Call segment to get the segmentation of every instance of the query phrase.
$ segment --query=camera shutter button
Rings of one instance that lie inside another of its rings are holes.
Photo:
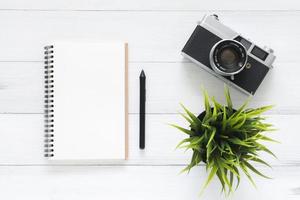
[[[213,18],[214,16],[216,20],[220,20],[219,19],[217,14],[212,14]]]

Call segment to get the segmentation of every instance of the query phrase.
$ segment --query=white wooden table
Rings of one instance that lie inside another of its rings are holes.
[[[252,100],[252,106],[261,106],[267,104],[277,104],[276,108],[268,113],[270,121],[280,130],[273,135],[283,143],[268,145],[278,156],[278,160],[266,157],[273,166],[273,170],[261,166],[257,167],[275,179],[269,180],[255,177],[259,189],[255,190],[245,178],[239,189],[232,198],[237,200],[264,199],[283,200],[300,199],[300,80],[299,76],[300,72],[300,4],[299,0],[253,0],[249,1],[225,0],[150,0],[146,1],[134,0],[125,1],[117,0],[51,0],[0,0],[0,186],[0,199],[28,199],[32,200],[47,199],[155,199],[199,199],[199,189],[206,175],[203,166],[193,169],[189,175],[179,173],[189,160],[190,154],[173,148],[185,136],[165,124],[170,122],[184,124],[178,113],[180,101],[196,113],[200,112],[203,107],[199,86],[203,85],[211,94],[223,101],[223,83],[180,56],[180,51],[199,20],[206,13],[217,13],[223,22],[260,44],[272,47],[275,51],[277,58],[274,68],[267,77]],[[106,163],[102,165],[59,165],[49,164],[43,157],[43,46],[58,38],[121,39],[129,41],[130,55],[129,75],[130,97],[130,123],[129,160],[118,164]],[[143,152],[138,149],[138,78],[141,68],[147,73],[147,101],[146,148]],[[222,199],[219,184],[215,179],[201,199]],[[239,105],[247,97],[232,88],[232,94],[235,105]]]

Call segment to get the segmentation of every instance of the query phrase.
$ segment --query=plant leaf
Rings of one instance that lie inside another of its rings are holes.
[[[174,124],[170,124],[171,126],[176,128],[181,131],[189,135],[193,135],[196,134],[192,131],[179,126]]]
[[[237,182],[238,180],[235,190],[237,189],[240,183],[240,176],[236,176],[237,178]],[[232,168],[237,172],[235,173],[239,174],[239,172],[238,168],[233,165]]]
[[[191,144],[199,145],[198,144],[200,143],[202,143],[200,142],[204,139],[204,135],[200,136],[201,137],[197,136],[195,137],[191,140]]]
[[[248,144],[244,141],[241,140],[237,138],[231,138],[227,140],[235,144],[247,147],[253,147],[253,146]]]
[[[211,97],[211,99],[217,109],[218,113],[221,109],[222,111],[223,106],[219,103],[216,101],[214,97]]]
[[[251,97],[249,97],[242,105],[231,117],[230,119],[240,115],[244,110],[246,106],[247,106],[249,102]]]
[[[251,176],[247,170],[247,169],[243,163],[240,163],[240,166],[241,168],[244,172],[247,177],[255,188],[257,188],[256,185]]]
[[[209,118],[211,117],[211,107],[209,101],[209,97],[206,90],[203,90],[204,101],[205,107],[205,116],[203,120],[204,121],[205,121]]]
[[[226,194],[226,190],[225,183],[221,174],[220,170],[218,170],[216,174],[218,176],[220,183],[221,181],[222,188],[221,192],[223,192],[223,190]]]
[[[220,171],[220,173],[222,177],[222,178],[227,186],[228,186],[229,190],[228,195],[231,191],[232,193],[232,184],[231,186],[230,182],[227,177],[227,170],[223,167],[223,163],[221,162],[217,159],[216,160],[218,168],[218,171]]]
[[[233,172],[230,171],[230,185],[233,186],[233,180],[234,176]]]
[[[182,117],[186,119],[186,121],[187,121],[191,124],[195,123],[183,113],[179,113]]]
[[[216,132],[216,128],[213,128],[212,132],[209,139],[207,143],[207,147],[209,145],[214,138]]]
[[[201,125],[202,123],[198,117],[197,117],[191,112],[182,104],[180,104],[184,110],[195,124],[196,127],[198,127],[196,128],[200,130],[201,129]]]
[[[265,152],[270,154],[271,155],[275,158],[277,159],[276,155],[266,147],[264,145],[257,143],[256,144],[260,149],[261,150]]]
[[[265,165],[271,168],[272,168],[271,165],[270,165],[266,162],[259,158],[252,156],[246,156],[246,158],[255,162],[257,162]]]
[[[275,106],[271,105],[270,106],[266,106],[254,109],[250,109],[249,111],[246,111],[247,116],[250,117],[254,117],[259,115],[269,110]]]
[[[176,149],[181,147],[181,145],[190,141],[190,138],[186,138],[184,139],[179,143],[178,144],[176,147]]]
[[[260,134],[259,139],[272,142],[279,143],[281,143],[279,141],[275,140],[263,135],[261,135]]]
[[[227,106],[229,111],[230,116],[233,112],[233,106],[231,98],[228,87],[226,84],[224,87],[226,102],[227,102]]]
[[[255,173],[265,178],[270,179],[272,179],[270,177],[266,176],[253,167],[251,164],[244,160],[243,159],[243,163],[251,170]]]
[[[222,163],[221,161],[220,164],[220,165],[228,170],[233,173],[237,176],[239,176],[238,172],[237,174],[236,172],[233,168],[225,163],[227,161],[225,159],[221,158]]]
[[[204,193],[203,192],[207,187],[209,183],[210,183],[212,179],[215,175],[218,169],[219,168],[215,165],[214,164],[209,174],[205,183],[202,188],[200,193]]]
[[[222,126],[222,132],[224,132],[226,128],[227,122],[227,117],[226,108],[224,105],[223,111]]]

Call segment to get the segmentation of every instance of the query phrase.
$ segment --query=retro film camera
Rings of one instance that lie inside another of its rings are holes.
[[[219,20],[217,15],[206,15],[198,24],[182,50],[182,55],[193,62],[199,65],[206,70],[224,81],[228,84],[234,86],[247,94],[254,95],[254,94],[268,72],[272,67],[275,57],[272,49],[266,48],[261,48],[252,42],[242,36],[230,28],[222,24]]]

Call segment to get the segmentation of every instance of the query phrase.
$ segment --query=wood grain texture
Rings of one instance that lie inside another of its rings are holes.
[[[231,0],[224,1],[220,0],[206,1],[192,0],[166,0],[162,1],[158,0],[127,0],[126,2],[119,0],[66,0],[62,1],[58,0],[46,1],[48,0],[29,0],[25,1],[19,0],[11,0],[9,1],[0,1],[0,7],[3,9],[18,9],[41,10],[47,10],[51,9],[56,10],[89,10],[93,11],[98,10],[117,10],[121,11],[126,10],[141,11],[164,10],[162,11],[177,10],[187,10],[191,11],[206,10],[231,10],[229,11],[238,10],[299,10],[300,8],[299,2],[296,0],[276,1],[268,0],[261,1],[259,0],[245,1]]]
[[[111,11],[105,12],[65,11],[0,11],[0,18],[6,20],[0,20],[1,33],[0,34],[0,61],[43,61],[43,53],[41,50],[45,45],[56,39],[93,39],[98,40],[121,39],[129,42],[129,62],[186,62],[180,54],[182,48],[194,29],[197,22],[208,12],[166,12],[162,11],[148,12],[125,12]],[[220,16],[220,20],[256,43],[262,46],[266,45],[274,49],[277,56],[275,65],[277,68],[277,63],[282,63],[284,67],[288,62],[297,62],[298,58],[298,46],[300,46],[300,29],[297,27],[300,22],[300,12],[296,11],[286,12],[247,12],[236,11],[232,12],[218,12]]]
[[[147,78],[147,91],[146,112],[153,114],[176,114],[180,108],[179,103],[183,103],[195,113],[199,113],[203,108],[201,86],[207,89],[211,95],[216,97],[219,101],[224,102],[223,91],[224,83],[192,63],[129,63],[129,112],[133,114],[139,112],[139,74],[142,68],[145,70]],[[43,113],[43,62],[0,62],[0,113]],[[300,69],[297,62],[278,63],[269,73],[251,101],[251,106],[276,105],[273,111],[268,114],[300,114],[299,96],[300,86],[298,80],[298,76]],[[235,89],[231,89],[233,101],[237,107],[248,97]]]
[[[1,113],[43,113],[44,79],[44,68],[42,62],[21,63],[15,62],[0,62],[0,107]]]
[[[147,106],[146,113],[177,113],[180,108],[179,103],[182,103],[195,113],[200,113],[203,109],[203,99],[201,87],[205,88],[211,96],[215,96],[217,100],[224,103],[224,82],[213,76],[198,66],[192,63],[132,63],[130,67],[130,113],[138,113],[138,76],[141,70],[144,69],[147,77]],[[265,105],[275,105],[274,109],[268,113],[277,114],[300,114],[300,97],[298,91],[300,91],[300,87],[298,75],[299,68],[297,62],[283,63],[277,62],[275,67],[269,72],[254,96],[251,99],[250,106],[257,107]],[[249,97],[234,88],[231,88],[231,94],[235,107],[239,106]]]
[[[223,82],[217,79],[181,57],[180,51],[199,20],[207,13],[218,13],[223,22],[253,41],[262,46],[266,45],[274,49],[277,57],[274,68],[268,75],[252,100],[251,106],[259,106],[267,104],[276,104],[275,110],[268,113],[269,119],[280,130],[270,134],[282,143],[268,145],[278,155],[278,160],[263,155],[273,166],[273,171],[258,165],[258,168],[275,179],[268,180],[255,177],[259,189],[255,191],[245,178],[239,190],[229,199],[247,200],[254,199],[295,200],[300,198],[300,157],[298,125],[300,118],[300,84],[298,79],[299,65],[298,47],[300,43],[300,4],[298,0],[275,1],[268,0],[262,1],[215,0],[211,1],[187,0],[144,1],[134,0],[123,1],[117,0],[54,0],[50,1],[42,0],[2,0],[0,4],[0,115],[0,199],[124,199],[199,199],[198,192],[206,175],[202,166],[194,169],[188,176],[178,174],[184,165],[189,162],[191,153],[173,149],[184,135],[166,124],[171,123],[186,124],[177,113],[180,109],[178,102],[182,102],[196,114],[203,109],[200,87],[202,85],[219,100],[223,102]],[[129,160],[124,162],[80,163],[51,163],[43,158],[43,46],[56,39],[83,39],[87,38],[96,40],[121,39],[129,42]],[[143,152],[138,149],[138,76],[142,68],[147,73],[147,103],[146,148]],[[214,180],[202,199],[225,199],[219,196],[219,184]],[[232,88],[233,102],[238,106],[247,97]]]
[[[175,123],[183,126],[187,125],[179,115],[147,115],[146,128],[146,148],[142,152],[139,148],[139,138],[138,115],[131,114],[129,118],[129,157],[128,161],[120,162],[98,162],[80,163],[68,163],[48,162],[43,156],[43,114],[30,115],[24,114],[17,114],[3,115],[0,115],[0,135],[1,139],[0,152],[0,165],[59,165],[63,164],[90,165],[98,164],[111,165],[178,165],[184,166],[188,163],[192,152],[185,152],[181,149],[175,150],[176,145],[186,136],[182,133],[168,125],[170,123]],[[300,139],[298,132],[298,127],[294,125],[300,120],[300,115],[273,115],[268,117],[268,121],[274,123],[279,130],[268,134],[273,138],[281,141],[281,144],[271,143],[267,143],[269,148],[277,155],[278,160],[268,155],[262,154],[263,157],[274,166],[299,166],[300,162],[300,150],[296,141]]]
[[[220,196],[220,186],[215,179],[200,199],[199,195],[200,187],[206,176],[204,167],[200,167],[193,169],[189,175],[179,174],[181,167],[160,166],[126,167],[122,166],[110,167],[101,167],[97,166],[83,167],[68,166],[48,167],[33,166],[35,167],[0,167],[0,187],[2,188],[0,196],[2,198],[31,200],[32,199],[43,199],[48,200],[71,199],[76,200],[83,199],[94,200],[102,199],[113,200],[117,199],[146,200],[158,199],[163,200],[180,200],[184,199],[197,200],[201,199],[206,200],[216,199],[221,200],[225,200],[225,198]],[[275,199],[295,200],[299,199],[300,175],[300,167],[289,167],[285,168],[277,167],[269,174],[273,179],[269,180],[254,176],[258,189],[255,189],[243,175],[239,190],[230,199],[234,200]],[[266,171],[265,167],[258,170]]]

